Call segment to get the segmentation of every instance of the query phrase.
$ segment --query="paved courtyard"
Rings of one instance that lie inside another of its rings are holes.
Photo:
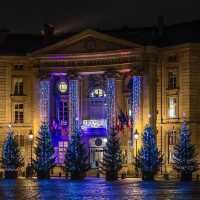
[[[128,179],[111,183],[107,182],[102,179],[88,178],[84,181],[67,181],[64,179],[55,179],[38,181],[37,179],[29,180],[24,179],[20,179],[16,181],[12,180],[0,180],[0,200],[10,200],[14,199],[18,200],[37,200],[41,199],[50,200],[90,200],[153,200],[169,200],[173,199],[182,200],[188,200],[192,199],[199,200],[200,198],[200,182],[186,183],[173,182],[169,181],[149,182],[144,182],[133,179]]]

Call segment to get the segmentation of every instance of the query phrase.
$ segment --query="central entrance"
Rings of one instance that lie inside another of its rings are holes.
[[[100,165],[98,164],[103,161],[103,154],[104,150],[107,140],[107,138],[105,137],[94,137],[89,140],[89,156],[90,164],[91,168],[96,168]]]

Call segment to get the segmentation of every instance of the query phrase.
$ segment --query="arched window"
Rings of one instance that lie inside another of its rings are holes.
[[[96,98],[94,97],[101,97],[99,98],[103,97],[107,96],[106,95],[104,90],[100,88],[96,88],[92,90],[90,94],[90,97],[94,98],[92,97]]]

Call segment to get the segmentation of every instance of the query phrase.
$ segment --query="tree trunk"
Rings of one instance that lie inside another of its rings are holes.
[[[150,172],[143,172],[142,175],[142,180],[147,181],[153,181],[154,179],[154,174]]]
[[[192,181],[192,173],[188,173],[182,172],[181,175],[181,181]]]

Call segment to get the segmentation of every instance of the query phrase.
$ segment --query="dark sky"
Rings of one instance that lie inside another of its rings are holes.
[[[147,26],[156,24],[157,15],[163,15],[167,24],[169,24],[197,19],[200,19],[200,0],[47,0],[1,0],[0,11],[0,27],[7,27],[13,32],[32,32],[36,33],[40,31],[44,23],[50,23],[55,25],[57,31],[69,31],[84,28],[90,28],[99,27],[109,29],[109,28],[125,26],[127,25],[132,27],[137,26]]]

